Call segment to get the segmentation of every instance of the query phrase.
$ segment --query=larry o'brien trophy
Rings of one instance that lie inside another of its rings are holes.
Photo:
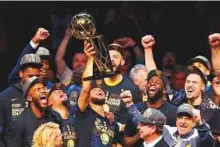
[[[95,62],[93,70],[93,76],[87,77],[82,80],[96,80],[101,79],[115,75],[115,73],[113,70],[111,61],[107,46],[106,45],[103,39],[103,36],[101,35],[96,35],[96,25],[94,17],[90,14],[86,12],[82,12],[73,16],[71,20],[72,34],[75,38],[82,40],[85,40],[90,42],[94,48],[96,52],[96,53],[94,56],[94,62]]]

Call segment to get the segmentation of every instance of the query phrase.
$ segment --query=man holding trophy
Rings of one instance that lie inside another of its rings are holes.
[[[87,13],[83,12],[78,14],[73,17],[71,21],[72,31],[73,36],[79,39],[88,41],[93,46],[95,51],[94,60],[93,76],[83,78],[83,80],[94,80],[97,82],[93,82],[99,87],[102,88],[105,94],[105,108],[106,108],[115,115],[115,120],[119,126],[119,131],[123,134],[124,129],[128,116],[125,106],[120,95],[120,93],[126,90],[131,90],[135,102],[141,101],[141,97],[139,89],[132,82],[126,78],[122,76],[120,72],[121,68],[125,63],[123,51],[123,47],[119,44],[114,43],[109,45],[108,48],[104,43],[102,35],[95,36],[96,31],[95,20],[93,16]]]

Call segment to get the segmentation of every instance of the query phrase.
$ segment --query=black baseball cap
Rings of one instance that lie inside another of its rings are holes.
[[[35,76],[31,77],[22,85],[22,87],[24,96],[26,97],[26,95],[31,87],[32,87],[38,83],[42,83],[45,87],[45,82],[41,79]]]
[[[113,44],[109,44],[108,48],[109,52],[111,50],[115,50],[119,52],[122,56],[124,58],[125,58],[124,51],[124,49],[120,44],[116,43],[111,43]]]
[[[57,90],[61,90],[65,92],[65,86],[61,83],[56,83],[51,87],[50,91],[49,91],[47,96],[49,97],[53,92]]]
[[[167,87],[168,83],[169,83],[167,78],[163,73],[163,72],[157,69],[153,69],[155,70],[151,70],[148,74],[147,79],[148,82],[152,77],[156,76],[160,78],[163,82],[165,87]]]
[[[146,124],[152,125],[156,125],[154,126],[160,127],[162,128],[166,123],[166,117],[163,113],[156,109],[152,108],[147,108],[149,109],[146,109],[142,115],[138,115],[137,117],[138,121],[142,123],[148,125]]]
[[[41,59],[38,55],[34,54],[30,53],[32,54],[26,54],[21,58],[20,65],[20,69],[24,69],[26,67],[32,67],[41,68],[42,66]]]
[[[211,65],[209,61],[206,57],[199,55],[193,58],[189,59],[188,64],[191,65],[196,62],[200,62],[201,63],[210,70],[211,70]]]
[[[194,107],[192,105],[184,103],[185,104],[180,105],[177,110],[177,116],[180,115],[188,115],[192,117],[194,116],[193,113],[193,111]]]

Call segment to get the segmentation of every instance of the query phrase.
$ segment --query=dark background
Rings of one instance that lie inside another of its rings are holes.
[[[139,43],[142,36],[146,34],[152,34],[156,40],[156,44],[154,54],[157,63],[160,67],[162,55],[167,51],[173,51],[177,56],[177,62],[180,64],[186,64],[188,59],[197,55],[203,55],[210,59],[210,52],[208,46],[208,35],[214,32],[220,32],[220,2],[148,2],[150,1],[142,2],[84,2],[42,2],[0,2],[0,11],[1,17],[0,28],[0,32],[6,39],[6,49],[5,51],[0,48],[0,61],[1,65],[0,80],[1,81],[0,90],[1,90],[7,87],[7,78],[9,73],[13,68],[16,63],[16,61],[24,46],[28,43],[39,27],[43,27],[47,29],[51,32],[52,31],[50,18],[51,14],[55,14],[61,17],[68,13],[74,14],[86,10],[96,18],[98,32],[104,35],[106,42],[109,43],[114,39],[118,37],[131,36]],[[72,42],[70,46],[66,57],[67,61],[70,61],[74,50],[80,50],[82,42],[72,38]],[[113,21],[107,24],[104,24],[105,17],[109,8],[115,9],[116,15]],[[52,51],[53,56],[57,49],[51,46],[51,39],[41,43]],[[60,28],[57,35],[62,37],[65,30],[65,28]],[[0,37],[0,44],[3,41]],[[138,20],[136,24],[134,20]]]

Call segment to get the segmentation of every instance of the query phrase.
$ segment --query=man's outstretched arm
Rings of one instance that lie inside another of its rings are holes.
[[[90,43],[84,43],[84,51],[87,56],[88,57],[87,62],[85,69],[83,73],[82,79],[82,88],[79,98],[78,102],[78,106],[81,112],[83,112],[85,110],[89,103],[89,93],[91,89],[92,80],[91,82],[91,80],[85,81],[83,79],[84,78],[91,76],[93,76],[93,68],[94,60],[93,56],[95,53],[94,49]]]
[[[9,84],[19,81],[18,72],[20,68],[20,63],[21,59],[25,54],[34,53],[37,51],[37,48],[39,44],[41,41],[46,39],[50,36],[49,32],[45,29],[43,28],[39,28],[36,33],[31,40],[24,48],[18,59],[16,64],[12,71],[10,73],[8,77],[8,82]]]
[[[219,79],[220,79],[220,33],[216,33],[209,35],[208,39],[211,51],[211,60],[213,68],[214,71]]]

